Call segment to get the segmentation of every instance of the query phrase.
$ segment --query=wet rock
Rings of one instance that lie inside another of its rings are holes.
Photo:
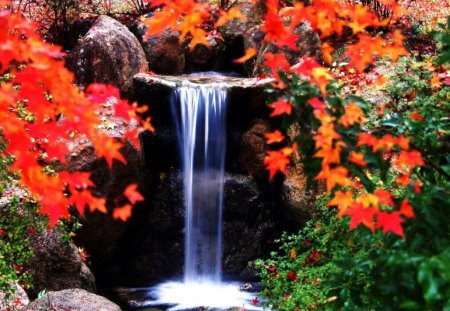
[[[123,264],[123,269],[129,269],[125,274],[158,279],[163,279],[182,275],[184,258],[184,222],[183,185],[182,176],[179,171],[174,170],[165,175],[161,176],[161,181],[153,201],[147,224],[140,229],[139,240],[131,242],[129,259]],[[223,239],[223,272],[227,275],[243,278],[255,277],[248,270],[248,263],[266,253],[274,230],[274,223],[270,215],[269,204],[255,180],[247,176],[232,174],[226,174],[224,184]]]
[[[264,159],[268,150],[264,133],[271,132],[272,126],[268,121],[261,119],[257,119],[252,122],[252,126],[242,134],[240,145],[239,161],[241,169],[246,173],[260,180],[267,177],[267,173],[264,164]]]
[[[51,231],[35,234],[31,239],[30,245],[33,250],[33,255],[26,268],[33,277],[33,288],[29,290],[29,295],[35,298],[40,291],[45,290],[55,291],[75,287],[82,288],[95,293],[95,278],[83,261],[78,248],[70,241],[63,241],[60,233],[56,229]]]
[[[142,45],[149,65],[150,70],[157,74],[177,75],[183,73],[185,69],[185,52],[179,41],[179,33],[169,30],[165,30],[159,35],[154,35],[143,41]]]
[[[148,71],[148,67],[144,52],[136,37],[123,25],[112,18],[102,15],[96,21],[93,26],[83,38],[78,43],[68,58],[67,65],[75,74],[76,80],[79,84],[84,86],[94,82],[109,83],[119,87],[123,94],[128,93],[131,85],[131,79],[136,73]]]
[[[27,310],[39,311],[56,310],[66,310],[89,311],[121,311],[120,307],[114,303],[103,297],[86,291],[82,289],[75,288],[58,291],[50,291],[43,297],[34,301],[29,305]]]
[[[247,122],[256,116],[267,116],[268,110],[265,104],[267,99],[267,95],[264,90],[274,79],[241,78],[228,76],[214,76],[216,77],[198,75],[194,76],[170,76],[158,75],[158,76],[141,73],[133,77],[133,91],[135,95],[135,99],[141,104],[149,106],[151,113],[154,126],[162,125],[169,126],[172,124],[172,116],[170,102],[171,94],[186,80],[200,84],[206,84],[214,82],[216,87],[226,88],[228,91],[228,114],[232,121],[237,121],[247,119],[243,122]]]
[[[11,291],[0,291],[0,310],[19,310],[26,309],[26,307],[30,302],[27,294],[23,288],[19,284],[15,283],[17,284],[12,285]]]
[[[200,43],[196,45],[191,49],[188,48],[186,52],[186,72],[214,71],[219,71],[223,68],[224,59],[223,61],[225,44],[223,39],[218,36],[207,36],[207,45]]]

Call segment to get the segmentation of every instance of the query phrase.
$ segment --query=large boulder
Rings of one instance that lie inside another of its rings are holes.
[[[195,45],[192,49],[188,48],[186,52],[186,72],[216,71],[222,70],[224,63],[224,51],[225,47],[224,40],[219,36],[209,36],[205,39],[207,40],[207,45],[200,43]]]
[[[158,35],[154,35],[144,40],[142,43],[149,66],[149,69],[155,73],[160,74],[175,75],[182,74],[185,69],[185,52],[179,41],[179,33],[168,29]]]
[[[85,248],[90,257],[93,271],[99,277],[101,282],[110,276],[112,270],[114,270],[121,255],[121,247],[126,241],[125,235],[130,226],[133,226],[136,217],[139,220],[138,211],[146,208],[145,203],[138,203],[133,208],[133,213],[130,220],[126,222],[112,218],[112,212],[114,203],[127,186],[131,184],[137,184],[140,192],[146,197],[148,197],[149,177],[145,169],[141,156],[141,151],[128,142],[120,151],[123,156],[127,161],[126,165],[121,162],[115,161],[111,170],[105,160],[97,157],[93,149],[89,147],[74,152],[68,162],[68,169],[71,171],[87,171],[92,172],[91,178],[96,186],[96,194],[106,198],[108,213],[90,212],[86,211],[85,215],[81,219],[82,227],[78,230],[74,240],[81,247]]]
[[[127,94],[131,85],[131,79],[136,73],[148,71],[148,67],[144,51],[136,37],[123,25],[114,19],[110,17],[102,15],[96,21],[93,26],[87,33],[78,43],[68,58],[67,63],[68,67],[75,73],[77,83],[84,86],[93,82],[108,83],[119,87],[123,94]]]
[[[54,291],[76,287],[85,289],[92,292],[96,291],[95,282],[95,278],[83,261],[80,251],[71,241],[63,240],[61,235],[55,228],[55,230],[38,233],[32,236],[30,245],[33,250],[33,255],[26,268],[33,278],[33,287],[29,291],[30,297],[36,297],[39,292],[43,290],[47,290]]]
[[[27,310],[37,311],[58,310],[94,311],[120,311],[121,309],[118,305],[101,296],[77,288],[69,289],[58,291],[53,291],[49,292],[43,297],[32,302],[27,308]]]

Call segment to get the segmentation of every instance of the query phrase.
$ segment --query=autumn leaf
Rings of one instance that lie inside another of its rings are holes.
[[[351,180],[348,177],[348,169],[342,166],[337,166],[339,167],[331,168],[325,168],[314,178],[317,180],[324,180],[326,181],[326,185],[327,193],[331,193],[329,192],[337,185],[339,185],[343,187],[349,186],[353,184]]]
[[[360,166],[366,166],[367,164],[367,163],[364,158],[364,154],[360,152],[351,151],[349,155],[349,161],[356,164]]]
[[[291,162],[289,158],[296,148],[296,146],[291,147],[285,147],[280,150],[276,151],[268,151],[266,156],[264,160],[264,165],[266,165],[266,169],[269,170],[269,177],[270,181],[273,178],[277,171],[279,171],[284,174],[286,174],[286,167]]]
[[[377,198],[379,202],[379,205],[383,205],[394,206],[393,196],[392,193],[386,190],[382,189],[377,189],[374,193],[374,194]]]
[[[325,111],[326,107],[325,103],[318,98],[316,97],[313,98],[308,100],[307,102],[314,110]]]
[[[132,205],[128,204],[125,205],[120,207],[116,207],[113,211],[113,218],[115,219],[119,219],[123,221],[126,221],[131,215]]]
[[[400,212],[396,211],[390,213],[386,211],[382,211],[378,213],[377,218],[377,228],[382,228],[383,233],[391,232],[404,238],[404,234],[402,224],[404,221],[404,219],[400,217]]]
[[[347,128],[352,125],[356,123],[361,123],[363,119],[363,112],[361,108],[356,103],[352,102],[351,102],[344,108],[345,112],[343,116],[339,119],[339,123],[343,125],[343,126]]]
[[[357,226],[361,224],[373,231],[375,227],[374,226],[374,216],[378,214],[378,209],[371,207],[366,208],[360,203],[355,203],[343,213],[343,214],[350,216],[350,224],[349,229],[352,230],[356,228]]]
[[[132,204],[136,204],[136,202],[142,201],[145,199],[137,189],[138,185],[136,184],[129,184],[131,185],[127,186],[124,192],[124,194],[130,202]]]
[[[245,52],[244,56],[241,57],[237,59],[233,60],[233,62],[238,63],[243,63],[252,58],[257,54],[257,50],[254,48],[247,48]]]
[[[271,114],[270,117],[286,114],[290,115],[292,112],[292,105],[290,101],[289,102],[283,99],[284,98],[280,98],[275,102],[267,106],[273,109],[274,109]]]
[[[340,191],[336,191],[333,198],[329,203],[328,201],[327,206],[337,206],[338,208],[338,217],[342,217],[345,213],[346,210],[350,207],[351,207],[354,202],[353,196],[353,192],[351,190],[344,192]]]
[[[234,19],[240,19],[241,21],[245,21],[246,17],[242,14],[239,7],[234,7],[227,11],[222,11],[220,12],[220,16],[215,25],[215,27],[219,27],[222,26],[230,21]]]
[[[334,48],[327,42],[323,43],[322,42],[321,49],[323,60],[329,65],[331,65],[333,61],[331,54],[334,50]]]
[[[269,133],[265,133],[264,135],[267,140],[267,144],[279,143],[285,139],[285,137],[279,130],[275,130],[274,132]]]
[[[122,143],[116,141],[116,139],[111,137],[106,137],[99,141],[95,144],[96,148],[96,154],[100,157],[104,157],[109,167],[112,168],[113,160],[115,159],[125,164],[127,163],[126,159],[122,155],[119,150],[123,147]]]
[[[423,121],[423,117],[417,112],[411,112],[413,113],[409,113],[411,114],[409,115],[411,119],[421,122]]]
[[[403,200],[400,206],[400,208],[399,212],[403,215],[408,218],[414,218],[415,216],[414,210],[412,206],[410,204],[407,198]]]

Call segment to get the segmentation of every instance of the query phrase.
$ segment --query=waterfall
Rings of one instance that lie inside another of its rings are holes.
[[[181,87],[176,90],[172,97],[172,109],[178,135],[184,180],[184,202],[186,211],[185,230],[185,256],[184,283],[210,282],[217,284],[221,282],[222,235],[222,215],[224,170],[226,139],[226,91],[213,84],[201,85],[184,81]]]
[[[185,219],[185,262],[183,282],[173,281],[167,281],[150,288],[148,295],[151,299],[144,302],[141,306],[166,306],[168,311],[193,309],[199,307],[207,307],[220,310],[228,309],[234,307],[240,307],[250,310],[262,310],[250,302],[257,296],[253,293],[240,291],[238,283],[228,282],[223,284],[221,273],[222,245],[222,217],[226,140],[226,128],[227,92],[225,83],[195,83],[184,80],[178,88],[172,93],[171,101],[173,118],[177,133],[183,172]],[[216,73],[213,77],[207,73],[208,79],[217,79]]]

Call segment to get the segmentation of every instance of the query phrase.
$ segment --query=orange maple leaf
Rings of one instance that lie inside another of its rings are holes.
[[[278,143],[284,140],[285,136],[278,130],[274,130],[276,131],[269,133],[265,133],[264,135],[267,140],[267,144]]]
[[[234,7],[227,11],[222,11],[220,12],[220,16],[215,25],[215,27],[219,27],[222,26],[230,21],[234,19],[239,19],[245,22],[246,18],[243,14],[242,14],[239,7]]]
[[[132,205],[128,204],[125,205],[120,207],[115,208],[113,211],[113,218],[115,219],[119,219],[123,221],[126,221],[131,215]]]
[[[124,192],[124,194],[130,202],[132,204],[134,204],[139,201],[143,201],[145,199],[137,189],[138,185],[134,183],[127,186]]]
[[[284,174],[286,174],[286,170],[287,166],[290,162],[290,157],[297,147],[295,145],[292,147],[285,147],[280,150],[276,151],[268,151],[266,156],[264,160],[264,165],[266,165],[266,169],[269,170],[269,179],[271,180],[275,175],[277,171],[279,171]]]
[[[345,108],[345,112],[339,120],[339,123],[343,125],[343,126],[347,128],[352,125],[356,123],[361,123],[363,119],[363,112],[361,108],[356,103],[352,102],[350,102]]]
[[[337,185],[339,185],[343,187],[350,186],[354,183],[347,177],[348,175],[348,171],[346,167],[339,166],[335,168],[324,167],[314,179],[319,180],[325,180],[326,182],[327,194]]]
[[[350,161],[360,166],[366,166],[367,164],[367,163],[364,158],[364,154],[362,152],[358,152],[352,151],[349,155],[349,161]]]
[[[342,217],[345,213],[346,210],[354,203],[353,196],[353,192],[351,190],[344,192],[340,191],[336,191],[333,198],[330,202],[328,202],[327,206],[337,206],[338,208],[338,217]]]
[[[233,60],[233,62],[238,63],[243,63],[252,58],[257,54],[257,50],[254,48],[247,48],[245,52],[244,56],[241,57],[237,59]]]

